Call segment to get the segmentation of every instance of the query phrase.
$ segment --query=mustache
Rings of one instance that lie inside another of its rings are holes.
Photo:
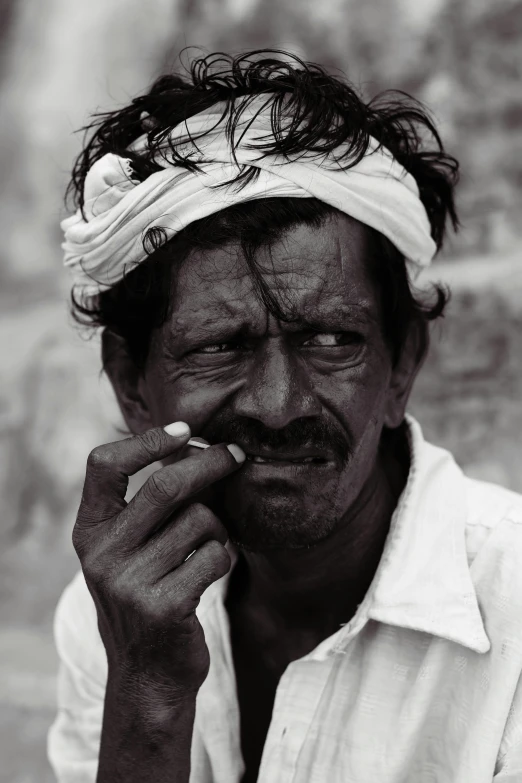
[[[351,445],[349,436],[328,420],[316,418],[302,418],[294,420],[283,428],[275,429],[267,427],[257,419],[246,417],[234,417],[223,413],[218,415],[199,434],[211,443],[228,442],[237,442],[248,451],[256,451],[265,448],[284,451],[290,451],[302,448],[316,448],[320,451],[333,453],[342,463],[347,463],[351,454]]]

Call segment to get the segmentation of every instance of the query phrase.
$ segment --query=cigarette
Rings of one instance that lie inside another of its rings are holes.
[[[202,443],[191,438],[187,443],[187,445],[199,448],[201,449],[205,449],[209,448],[210,444],[208,444]]]

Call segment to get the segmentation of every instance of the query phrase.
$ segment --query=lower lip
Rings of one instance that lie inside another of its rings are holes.
[[[281,460],[277,460],[265,462],[257,462],[247,459],[244,464],[244,468],[249,467],[257,470],[281,474],[282,472],[289,473],[303,472],[312,468],[317,469],[324,469],[330,467],[332,463],[330,461],[320,462],[294,462]]]

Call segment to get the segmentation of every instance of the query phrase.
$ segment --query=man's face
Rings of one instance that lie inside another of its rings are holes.
[[[329,535],[349,514],[364,489],[369,487],[378,469],[378,450],[382,426],[396,402],[390,352],[382,333],[378,296],[365,268],[370,250],[367,230],[355,220],[337,214],[317,229],[302,225],[288,231],[270,250],[261,249],[256,257],[269,290],[294,320],[279,323],[259,299],[240,246],[193,252],[176,272],[172,316],[154,335],[142,389],[155,427],[180,419],[189,423],[193,434],[212,442],[237,442],[248,454],[248,462],[232,476],[215,485],[203,500],[219,515],[233,541],[253,550],[310,546]]]

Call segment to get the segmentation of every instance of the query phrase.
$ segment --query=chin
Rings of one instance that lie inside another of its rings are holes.
[[[253,507],[247,508],[238,515],[238,509],[232,505],[224,509],[221,519],[229,534],[231,542],[241,548],[251,551],[262,551],[279,549],[303,549],[312,547],[328,537],[336,527],[339,518],[331,507],[322,509],[306,509],[294,501],[290,503],[287,498],[265,498]]]

